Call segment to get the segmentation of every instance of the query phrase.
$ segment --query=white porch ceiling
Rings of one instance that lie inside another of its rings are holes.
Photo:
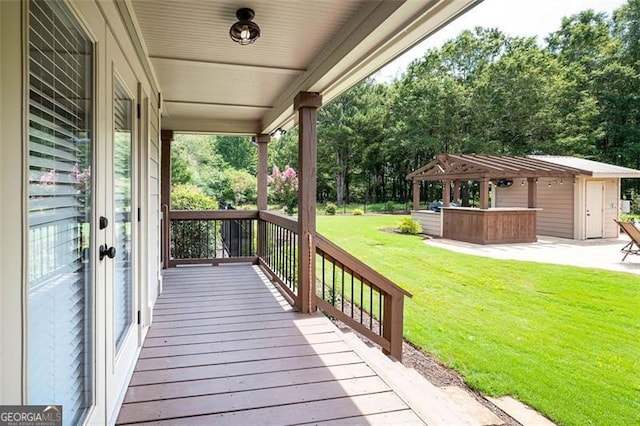
[[[310,0],[306,1],[286,0],[125,0],[128,14],[137,30],[144,54],[148,57],[163,98],[163,128],[184,131],[250,134],[269,133],[279,127],[287,127],[293,123],[293,99],[299,91],[314,91],[322,94],[326,103],[481,0]],[[231,41],[228,34],[230,26],[236,21],[235,12],[242,7],[251,7],[256,13],[254,21],[261,27],[262,35],[253,45],[241,46]]]

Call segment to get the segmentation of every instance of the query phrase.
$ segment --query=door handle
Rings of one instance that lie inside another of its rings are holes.
[[[105,244],[106,245],[100,245],[99,250],[99,260],[103,260],[105,256],[111,259],[115,258],[116,252],[116,248],[112,246],[113,247],[109,247]]]

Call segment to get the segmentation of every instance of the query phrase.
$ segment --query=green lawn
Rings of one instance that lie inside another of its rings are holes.
[[[640,275],[528,262],[498,260],[456,253],[423,244],[421,237],[380,232],[379,228],[394,227],[403,216],[318,216],[318,231],[415,295],[405,306],[405,337],[463,375],[470,386],[488,395],[511,395],[536,408],[561,425],[621,425],[640,424]]]

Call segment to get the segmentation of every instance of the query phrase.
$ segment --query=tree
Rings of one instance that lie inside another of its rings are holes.
[[[295,211],[298,201],[298,178],[294,169],[287,165],[282,173],[277,166],[273,166],[272,174],[268,178],[268,185],[270,186],[271,190],[270,194],[273,201],[279,204],[284,212],[289,215],[292,215]]]
[[[220,156],[224,162],[232,168],[239,170],[245,170],[254,176],[256,172],[257,156],[257,149],[253,146],[251,138],[239,136],[217,136],[215,140],[215,145],[216,151]]]

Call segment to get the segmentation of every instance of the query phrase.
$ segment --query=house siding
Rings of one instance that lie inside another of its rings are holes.
[[[603,209],[604,215],[603,238],[618,238],[618,225],[613,221],[619,217],[619,179],[613,179],[609,178],[604,181],[604,204]]]
[[[149,138],[148,181],[148,187],[149,191],[148,198],[148,256],[150,260],[148,264],[149,306],[152,307],[156,300],[159,294],[161,277],[159,244],[160,236],[160,146],[160,118],[159,111],[157,107],[159,102],[157,92],[153,92],[150,100],[149,125]]]
[[[539,180],[537,191],[537,207],[541,209],[537,214],[537,234],[565,238],[574,238],[574,185],[558,178],[547,178]],[[516,179],[511,187],[496,188],[496,207],[527,207],[528,201],[527,183],[522,184]]]

